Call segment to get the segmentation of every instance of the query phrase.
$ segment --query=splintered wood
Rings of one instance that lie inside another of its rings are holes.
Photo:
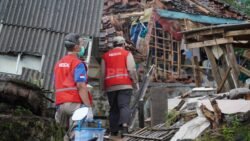
[[[211,111],[203,105],[201,105],[201,108],[200,106],[202,112],[207,119],[209,120],[212,125],[212,127],[213,129],[218,128],[220,124],[222,121],[222,115],[221,110],[220,110],[217,102],[215,101],[217,100],[214,100],[210,101],[213,108],[213,111]]]

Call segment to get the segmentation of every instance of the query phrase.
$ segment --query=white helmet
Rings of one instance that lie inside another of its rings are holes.
[[[113,41],[115,45],[120,44],[125,44],[126,43],[124,37],[120,36],[115,36],[117,37],[114,37]]]

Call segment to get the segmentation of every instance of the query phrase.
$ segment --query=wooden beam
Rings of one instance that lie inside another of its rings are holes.
[[[211,49],[212,48],[206,47],[204,48],[208,58],[211,64],[212,72],[214,78],[218,86],[220,84],[222,79],[221,78],[221,77],[217,64],[214,56]]]
[[[199,31],[198,33],[190,34],[185,35],[186,40],[187,39],[192,38],[197,38],[198,37],[211,35],[218,34],[223,34],[224,33],[224,29],[215,29],[211,30]]]
[[[195,48],[205,47],[218,45],[223,44],[233,43],[233,38],[229,37],[231,38],[221,38],[212,40],[208,40],[201,42],[191,43],[187,44],[187,48],[192,48],[190,49]]]
[[[144,15],[144,11],[140,12],[135,12],[131,13],[119,14],[116,16],[118,19],[124,19],[128,18],[133,17],[143,16]]]
[[[226,44],[226,48],[225,49],[224,47],[226,60],[228,67],[232,67],[231,76],[234,83],[235,88],[238,88],[239,86],[239,82],[238,78],[240,73],[237,63],[236,58],[234,52],[234,48],[233,50],[232,44]]]
[[[180,74],[181,70],[180,72],[181,68],[181,54],[180,47],[181,49],[180,44],[181,43],[177,43],[178,45],[177,49],[178,51],[178,62],[177,66],[178,70],[177,73],[178,71],[178,75],[180,78]]]
[[[238,65],[240,70],[240,72],[241,72],[249,77],[250,77],[250,70],[246,69],[247,68],[240,66],[242,65]]]
[[[200,71],[198,70],[200,70],[198,61],[198,57],[196,56],[195,55],[192,59],[192,63],[194,67],[193,68],[194,77],[195,81],[196,87],[200,87],[201,85],[202,80],[201,79]]]
[[[181,67],[188,68],[193,68],[193,66],[191,65],[181,65]],[[200,69],[210,69],[212,68],[208,67],[199,66]]]
[[[237,36],[246,35],[250,35],[250,29],[246,30],[239,30],[226,32],[225,36],[228,37]]]
[[[229,67],[226,72],[223,78],[221,83],[219,85],[217,89],[217,93],[220,93],[225,83],[230,72],[232,68],[230,67]]]

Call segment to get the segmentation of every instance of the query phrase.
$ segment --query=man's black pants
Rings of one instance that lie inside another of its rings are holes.
[[[109,92],[107,92],[108,100],[109,101],[110,109],[109,113],[110,113],[109,119],[110,123],[110,131],[114,133],[119,131],[120,128],[122,124],[127,123],[128,125],[131,115],[131,110],[129,106],[132,93],[132,89],[126,89],[124,90],[120,90]]]

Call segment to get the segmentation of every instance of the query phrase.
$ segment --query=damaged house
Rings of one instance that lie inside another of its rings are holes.
[[[199,49],[194,49],[190,52],[184,45],[183,35],[179,32],[212,25],[229,24],[235,24],[242,23],[249,17],[237,11],[225,3],[218,0],[175,0],[163,1],[165,0],[145,1],[132,0],[124,1],[104,1],[104,16],[102,20],[102,24],[100,40],[100,48],[104,49],[112,46],[112,37],[116,34],[123,34],[140,53],[135,58],[146,60],[147,57],[152,57],[149,61],[157,66],[157,72],[154,78],[156,82],[164,82],[175,81],[175,79],[181,79],[187,77],[182,71],[191,67],[191,63],[187,64],[184,64],[185,60],[185,56],[190,58],[190,54],[198,57],[198,61],[203,61]],[[194,75],[189,70],[187,76]],[[184,56],[183,54],[188,54]]]
[[[134,134],[127,135],[130,140],[170,140],[178,129],[174,126],[170,128],[166,128],[165,117],[166,105],[166,94],[170,98],[182,95],[183,98],[191,94],[187,90],[179,91],[188,84],[195,83],[195,85],[189,85],[190,88],[205,86],[214,88],[195,89],[190,91],[196,94],[190,96],[213,93],[228,92],[235,88],[242,87],[249,77],[249,59],[248,55],[249,49],[247,36],[249,27],[248,23],[249,17],[220,0],[126,0],[106,0],[104,3],[104,9],[99,44],[100,50],[104,52],[112,46],[112,38],[116,35],[123,35],[127,40],[127,48],[132,51],[138,64],[138,72],[142,79],[148,70],[150,65],[155,65],[155,73],[152,74],[153,78],[150,84],[148,92],[145,97],[145,102],[144,109],[147,105],[150,99],[150,108],[149,120],[151,128],[146,127],[134,132]],[[185,101],[173,101],[169,100],[169,109],[176,109],[180,110]],[[212,46],[222,46],[229,46],[223,49],[219,52],[215,49],[216,54],[212,55]],[[197,116],[197,112],[187,112],[181,116],[186,115],[189,120]],[[233,48],[234,44],[238,48],[245,48],[240,50],[240,56],[237,55],[237,49]],[[172,140],[185,139],[185,137],[179,138],[175,136]],[[243,73],[245,75],[241,83],[239,79]],[[206,121],[203,130],[209,126]],[[218,53],[220,53],[220,57],[215,59]],[[178,105],[171,106],[173,102]],[[226,36],[231,39],[223,39]],[[198,136],[194,135],[191,139]]]

